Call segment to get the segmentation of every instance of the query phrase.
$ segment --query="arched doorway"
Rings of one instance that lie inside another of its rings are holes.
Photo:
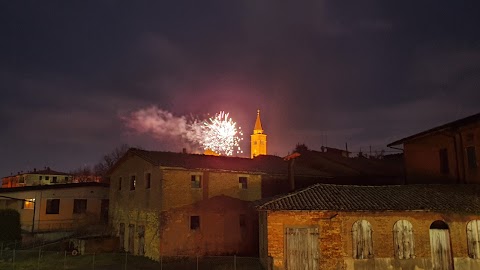
[[[430,241],[432,258],[433,270],[454,270],[450,238],[449,233],[449,228],[447,224],[441,220],[437,220],[432,223],[430,227]]]

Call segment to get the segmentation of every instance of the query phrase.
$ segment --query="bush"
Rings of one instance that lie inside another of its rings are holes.
[[[21,234],[20,215],[18,211],[11,209],[0,209],[0,242],[13,242],[21,240]]]

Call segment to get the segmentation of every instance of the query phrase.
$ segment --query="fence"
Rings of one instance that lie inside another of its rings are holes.
[[[142,256],[135,256],[128,253],[90,253],[74,256],[66,251],[49,251],[39,248],[26,250],[6,249],[0,250],[0,269],[25,270],[29,269],[36,270],[84,270],[88,269],[97,270],[132,270],[136,269],[149,270],[221,270],[266,270],[270,269],[271,261],[268,259],[262,259],[254,257],[226,256],[201,256],[193,257],[177,256],[161,257],[159,261],[154,261]]]

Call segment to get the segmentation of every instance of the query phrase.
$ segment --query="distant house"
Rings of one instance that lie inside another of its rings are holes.
[[[273,259],[273,269],[303,270],[324,269],[328,270],[341,269],[347,270],[362,269],[450,269],[463,270],[480,269],[480,248],[478,244],[480,240],[480,185],[413,185],[361,186],[318,184],[311,187],[288,194],[257,202],[257,208],[260,213],[259,217],[260,257]]]
[[[0,189],[0,209],[14,209],[19,211],[22,231],[29,234],[38,234],[62,232],[74,232],[80,230],[89,230],[99,224],[99,228],[104,228],[108,221],[108,185],[99,183],[80,183],[76,184],[67,184],[27,186],[22,187],[4,188]]]
[[[28,172],[19,172],[15,175],[7,176],[2,178],[2,188],[7,188],[28,186],[43,185],[61,184],[68,183],[72,182],[72,176],[69,174],[52,170],[48,166],[43,170],[35,170]]]
[[[390,143],[388,147],[394,147],[398,145],[403,145],[407,182],[408,183],[480,183],[480,171],[478,157],[480,153],[480,114],[476,114],[471,116],[452,122],[418,133],[394,142]]]

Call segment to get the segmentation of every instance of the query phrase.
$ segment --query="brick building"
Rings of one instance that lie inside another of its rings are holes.
[[[452,122],[415,134],[389,144],[388,147],[394,147],[398,145],[403,145],[407,182],[408,183],[480,183],[480,171],[478,159],[480,152],[480,114],[476,114],[471,116]]]
[[[308,188],[282,196],[258,202],[260,230],[260,257],[272,257],[274,269],[304,270],[319,269],[455,269],[480,269],[480,248],[478,244],[480,232],[480,185],[424,185],[362,186],[318,184]]]

